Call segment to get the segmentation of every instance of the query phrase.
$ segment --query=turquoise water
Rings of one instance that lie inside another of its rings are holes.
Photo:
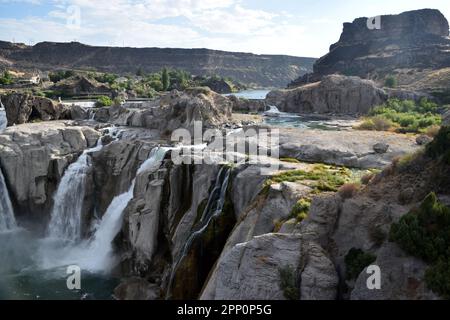
[[[71,300],[90,299],[107,300],[112,299],[113,290],[119,283],[119,279],[100,273],[94,273],[81,269],[81,290],[68,290],[67,285],[67,266],[73,264],[67,262],[60,265],[54,262],[59,259],[64,260],[67,246],[59,241],[52,242],[42,239],[23,229],[0,233],[0,300]]]

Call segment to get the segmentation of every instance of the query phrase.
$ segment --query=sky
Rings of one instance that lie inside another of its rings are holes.
[[[439,9],[449,20],[450,16],[450,0],[275,0],[78,0],[0,0],[0,40],[33,44],[43,41],[69,42],[76,41],[91,45],[147,47],[206,48],[229,51],[248,52],[260,54],[283,54],[308,57],[319,57],[327,53],[330,45],[339,39],[343,22],[350,22],[359,17],[372,17],[384,14],[397,14],[405,11],[426,8]]]

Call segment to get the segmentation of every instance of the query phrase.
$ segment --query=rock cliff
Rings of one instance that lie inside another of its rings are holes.
[[[282,87],[294,79],[303,74],[311,71],[315,59],[286,56],[266,55],[257,55],[245,53],[236,53],[203,49],[180,49],[136,48],[99,47],[84,45],[80,43],[55,43],[47,42],[39,43],[34,46],[29,46],[14,44],[7,42],[0,42],[0,57],[9,62],[9,67],[51,70],[56,68],[85,69],[93,69],[104,72],[111,72],[123,74],[140,70],[144,72],[156,72],[166,67],[181,69],[196,75],[218,75],[222,77],[230,77],[242,83],[266,87]]]

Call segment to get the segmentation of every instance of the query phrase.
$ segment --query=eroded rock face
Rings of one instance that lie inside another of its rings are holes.
[[[271,91],[267,96],[266,101],[267,104],[277,106],[279,110],[284,112],[299,113],[346,114],[355,115],[366,114],[372,107],[382,104],[388,97],[384,91],[376,86],[374,82],[356,77],[349,77],[338,75],[331,75],[323,78],[321,81],[296,88],[291,89]]]
[[[339,41],[330,47],[330,52],[315,63],[314,68],[315,74],[324,75],[335,73],[342,73],[365,77],[369,74],[375,72],[389,72],[397,68],[429,68],[438,69],[449,65],[450,59],[450,54],[448,50],[450,46],[448,22],[439,10],[424,9],[406,12],[398,15],[386,15],[380,17],[381,29],[368,29],[367,24],[367,18],[359,18],[350,23],[345,23],[343,31]]]
[[[49,121],[51,120],[66,119],[70,118],[70,112],[67,107],[66,107],[61,104],[57,104],[51,100],[46,98],[34,96],[26,94],[16,93],[12,93],[1,97],[2,102],[5,108],[6,114],[8,121],[8,126],[16,125],[26,123],[34,120]]]
[[[255,100],[243,99],[232,95],[227,98],[232,102],[233,106],[233,111],[236,112],[242,112],[255,113],[262,112],[266,110],[266,104],[265,100]]]
[[[379,266],[382,271],[381,282],[381,290],[369,290],[367,287],[367,280],[369,276],[365,270],[361,273],[356,282],[350,298],[353,300],[434,300],[441,299],[425,286],[425,272],[428,266],[421,260],[407,255],[395,244],[391,243],[387,243],[377,252],[377,259],[373,264]]]
[[[63,122],[43,122],[36,124],[28,124],[7,128],[0,136],[0,161],[3,171],[9,184],[9,191],[16,205],[16,215],[25,215],[29,218],[36,218],[42,213],[48,213],[52,202],[52,195],[67,166],[84,150],[89,147],[93,147],[100,135],[97,131],[87,127],[71,126]]]
[[[450,110],[448,110],[443,116],[442,126],[450,126]]]
[[[301,237],[292,235],[270,234],[267,234],[254,238],[248,242],[238,244],[229,251],[225,255],[217,265],[217,277],[214,284],[210,282],[200,298],[205,299],[231,300],[233,299],[244,300],[282,300],[286,299],[284,295],[283,290],[280,286],[280,280],[279,269],[287,266],[296,271],[302,254],[302,246]]]
[[[160,104],[149,108],[141,109],[124,108],[119,106],[104,108],[97,110],[94,119],[100,122],[109,122],[118,125],[122,125],[159,130],[164,136],[177,129],[182,128],[192,131],[194,126],[194,121],[201,121],[204,128],[217,127],[231,120],[232,104],[230,100],[206,88],[192,88],[184,92],[180,92],[175,90],[160,99]]]

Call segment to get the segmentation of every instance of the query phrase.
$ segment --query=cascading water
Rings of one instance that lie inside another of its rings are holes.
[[[77,160],[68,167],[59,185],[56,193],[54,197],[54,206],[51,215],[51,220],[49,224],[48,231],[49,237],[75,241],[80,239],[81,233],[81,217],[85,194],[86,179],[90,169],[91,165],[89,154],[95,152],[99,151],[103,148],[100,139],[97,146],[93,148],[85,150],[81,156]]]
[[[231,173],[231,168],[223,167],[219,171],[216,180],[215,185],[210,195],[206,206],[199,221],[180,252],[174,261],[170,276],[166,299],[170,298],[174,278],[178,268],[185,257],[188,255],[194,241],[203,234],[210,224],[212,220],[216,218],[222,214],[224,206],[226,194]]]
[[[17,225],[15,220],[14,213],[9,194],[4,178],[4,177],[2,172],[0,168],[0,232],[2,232],[14,229]]]
[[[79,158],[72,164],[68,167],[60,182],[54,198],[54,204],[48,229],[48,236],[51,238],[56,238],[73,241],[79,240],[81,236],[81,219],[85,193],[86,179],[91,167],[90,153],[99,152],[103,146],[100,138],[95,147],[85,150]],[[108,135],[114,138],[116,138],[120,131],[116,128],[107,128]]]

